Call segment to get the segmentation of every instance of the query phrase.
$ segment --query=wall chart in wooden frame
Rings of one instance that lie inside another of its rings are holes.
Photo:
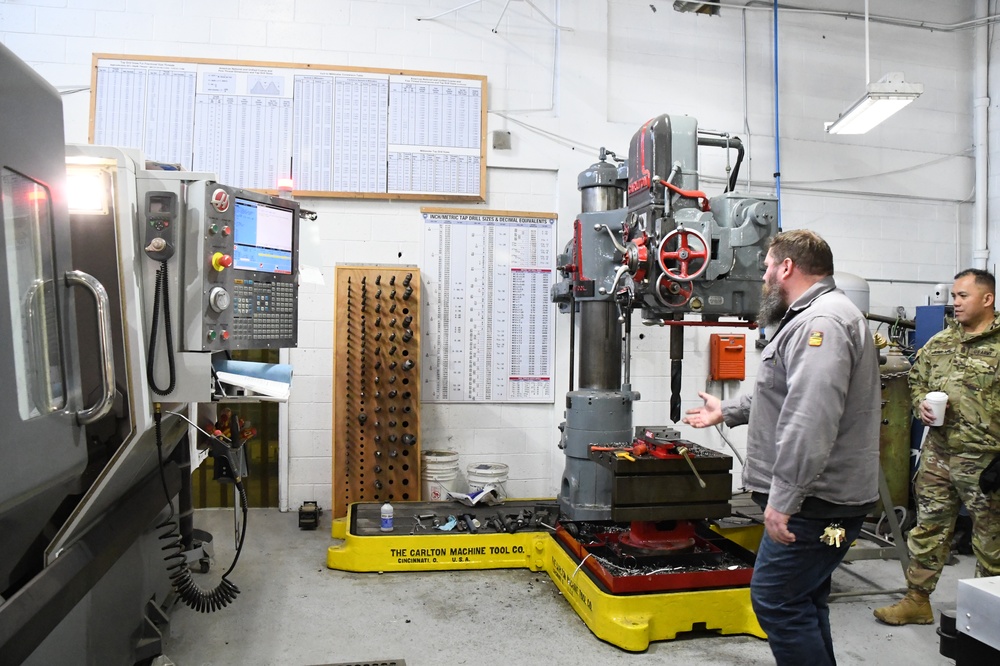
[[[214,173],[221,183],[249,189],[277,191],[278,179],[291,177],[296,195],[311,196],[483,202],[485,198],[486,76],[324,65],[184,58],[180,57],[94,54],[92,67],[90,135],[91,143],[140,149],[148,160],[177,165],[186,170]]]

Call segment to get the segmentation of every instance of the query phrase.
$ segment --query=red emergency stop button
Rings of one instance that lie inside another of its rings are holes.
[[[220,252],[215,252],[212,257],[212,266],[215,270],[220,272],[231,266],[233,262],[232,255],[224,254]]]

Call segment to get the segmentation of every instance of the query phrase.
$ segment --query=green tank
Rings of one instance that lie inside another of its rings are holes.
[[[911,419],[910,396],[907,377],[911,364],[897,349],[893,348],[886,352],[887,361],[881,368],[882,424],[880,430],[880,461],[887,483],[893,505],[907,507],[909,499],[910,455],[910,435]]]

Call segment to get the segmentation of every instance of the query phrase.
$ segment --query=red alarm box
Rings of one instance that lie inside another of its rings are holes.
[[[745,367],[745,334],[710,334],[710,379],[715,380],[744,380],[746,376]]]

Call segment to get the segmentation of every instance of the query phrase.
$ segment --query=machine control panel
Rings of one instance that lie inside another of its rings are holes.
[[[179,211],[177,194],[170,191],[151,191],[146,193],[143,214],[146,222],[145,227],[144,250],[149,257],[157,261],[165,261],[171,258],[175,251],[175,244],[174,235]]]
[[[186,280],[186,344],[188,349],[206,351],[294,347],[297,340],[297,302],[299,210],[297,202],[205,181],[193,183],[189,193],[190,205],[197,208],[189,214],[185,268],[191,277]]]

